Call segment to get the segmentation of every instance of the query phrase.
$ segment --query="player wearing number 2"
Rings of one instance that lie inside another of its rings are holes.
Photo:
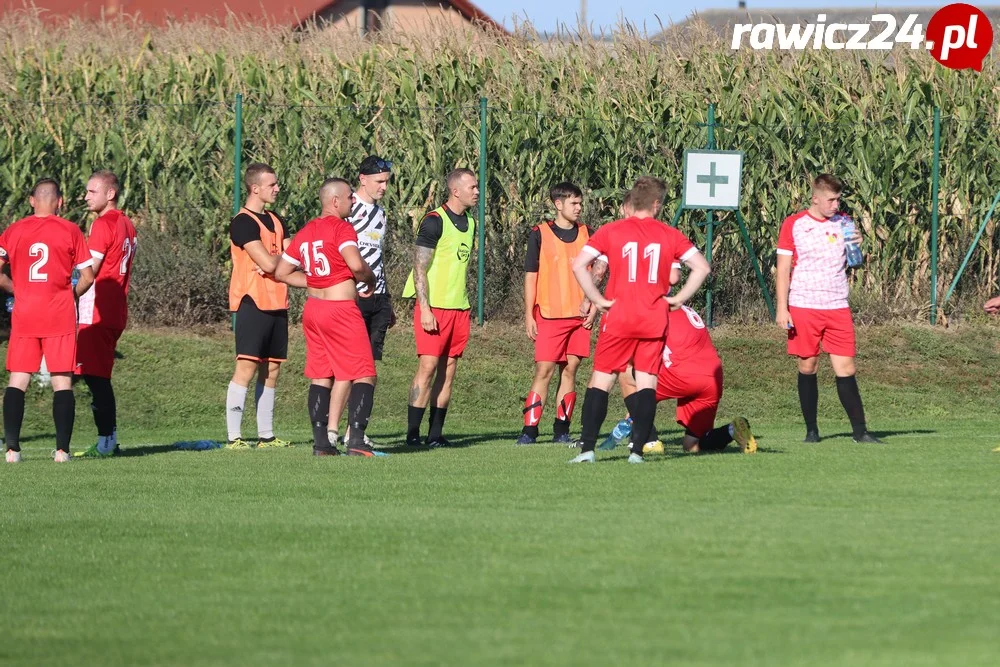
[[[112,171],[102,170],[94,173],[87,182],[85,200],[89,210],[98,214],[91,227],[88,240],[95,276],[94,285],[80,299],[78,311],[77,373],[82,376],[92,394],[94,419],[98,434],[97,443],[77,456],[102,457],[114,455],[117,443],[117,423],[116,400],[111,381],[117,343],[126,325],[128,312],[127,302],[133,261],[137,246],[137,233],[132,221],[117,208],[120,181]]]
[[[630,363],[634,366],[637,389],[633,413],[633,442],[637,443],[629,457],[629,463],[643,463],[641,444],[647,442],[655,414],[657,377],[663,362],[662,356],[670,309],[677,309],[694,294],[710,273],[710,264],[682,233],[655,218],[663,203],[666,187],[662,180],[642,176],[631,191],[632,216],[600,227],[573,262],[574,273],[587,298],[605,314],[595,352],[593,373],[583,403],[581,454],[571,461],[577,463],[594,462],[597,437],[608,410],[608,392],[614,384],[616,374],[624,371]],[[606,297],[599,292],[588,269],[600,255],[607,255],[610,274]],[[671,267],[674,262],[682,262],[690,268],[688,280],[676,294],[669,296]]]
[[[25,404],[25,393],[32,374],[38,371],[44,354],[51,377],[56,443],[55,462],[67,462],[75,414],[75,402],[72,387],[72,377],[76,362],[76,298],[84,293],[94,281],[93,262],[82,231],[74,224],[56,215],[63,204],[59,184],[51,179],[42,179],[33,188],[30,201],[34,214],[10,225],[0,236],[0,267],[9,262],[11,266],[11,279],[16,299],[5,366],[10,374],[3,402],[4,435],[7,446],[6,462],[15,463],[21,461],[20,436]],[[71,283],[74,268],[81,272],[75,288]]]

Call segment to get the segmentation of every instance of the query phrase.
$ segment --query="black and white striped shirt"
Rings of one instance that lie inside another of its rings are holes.
[[[348,220],[353,226],[358,236],[358,244],[360,252],[363,258],[371,268],[376,277],[375,294],[386,294],[386,285],[383,268],[383,241],[387,227],[385,211],[379,204],[363,202],[360,197],[356,196],[355,203]]]

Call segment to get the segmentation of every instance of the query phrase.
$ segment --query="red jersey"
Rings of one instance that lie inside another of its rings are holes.
[[[79,299],[79,323],[84,324],[99,324],[108,328],[125,329],[128,312],[127,301],[132,265],[137,246],[137,234],[132,221],[120,211],[112,210],[97,218],[92,225],[88,241],[91,256],[101,261],[93,287]]]
[[[81,269],[91,266],[93,262],[83,234],[77,225],[55,215],[47,216],[30,216],[11,224],[0,236],[0,262],[9,262],[15,293],[15,302],[12,320],[12,335],[26,337],[58,337],[76,332],[76,308],[71,281],[73,268]]]
[[[664,297],[670,292],[670,270],[672,263],[685,260],[698,252],[691,242],[678,230],[656,219],[640,219],[632,217],[606,224],[593,235],[583,250],[594,257],[606,254],[610,274],[605,297],[616,302],[603,319],[602,330],[622,338],[653,339],[664,337],[666,330],[669,307]]]
[[[660,375],[667,373],[675,375],[713,375],[716,368],[721,367],[721,361],[704,322],[696,311],[683,305],[680,309],[668,312],[669,324],[663,354],[664,365]]]
[[[295,235],[283,256],[288,262],[303,269],[307,277],[307,286],[320,289],[336,285],[347,280],[354,280],[353,273],[347,265],[341,253],[345,247],[358,247],[358,237],[352,225],[335,215],[311,220]]]

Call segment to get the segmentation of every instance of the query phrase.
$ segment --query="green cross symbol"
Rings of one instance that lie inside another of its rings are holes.
[[[697,175],[697,183],[708,183],[710,187],[710,197],[714,198],[716,196],[715,191],[717,184],[728,184],[729,180],[728,176],[716,175],[716,162],[710,162],[710,175]]]

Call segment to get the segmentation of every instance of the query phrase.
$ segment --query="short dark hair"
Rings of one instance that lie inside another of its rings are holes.
[[[42,178],[36,182],[32,189],[31,194],[32,197],[38,197],[44,194],[51,196],[57,199],[62,196],[61,189],[58,182],[52,178]]]
[[[666,191],[666,184],[660,179],[650,176],[641,176],[636,182],[630,193],[632,206],[636,211],[649,211],[654,209],[658,203],[662,205]]]
[[[813,180],[812,187],[814,191],[821,190],[829,191],[835,194],[839,194],[844,190],[844,185],[842,181],[834,175],[827,173],[821,173]]]
[[[561,182],[551,187],[549,193],[550,199],[553,203],[559,200],[564,200],[571,197],[583,197],[583,192],[579,187],[570,182]]]
[[[248,193],[253,185],[258,185],[261,176],[265,174],[275,174],[274,168],[265,163],[256,162],[247,166],[244,179],[246,188]]]
[[[393,163],[376,155],[368,155],[361,163],[359,167],[359,175],[371,175],[380,173],[391,172]]]
[[[98,170],[93,173],[90,178],[100,178],[105,184],[107,188],[114,190],[115,194],[112,200],[117,201],[120,190],[120,182],[118,177],[113,171],[104,169],[106,170]]]
[[[466,175],[476,177],[475,173],[471,169],[465,168],[456,168],[447,175],[446,183],[449,193],[454,186],[461,177]]]

